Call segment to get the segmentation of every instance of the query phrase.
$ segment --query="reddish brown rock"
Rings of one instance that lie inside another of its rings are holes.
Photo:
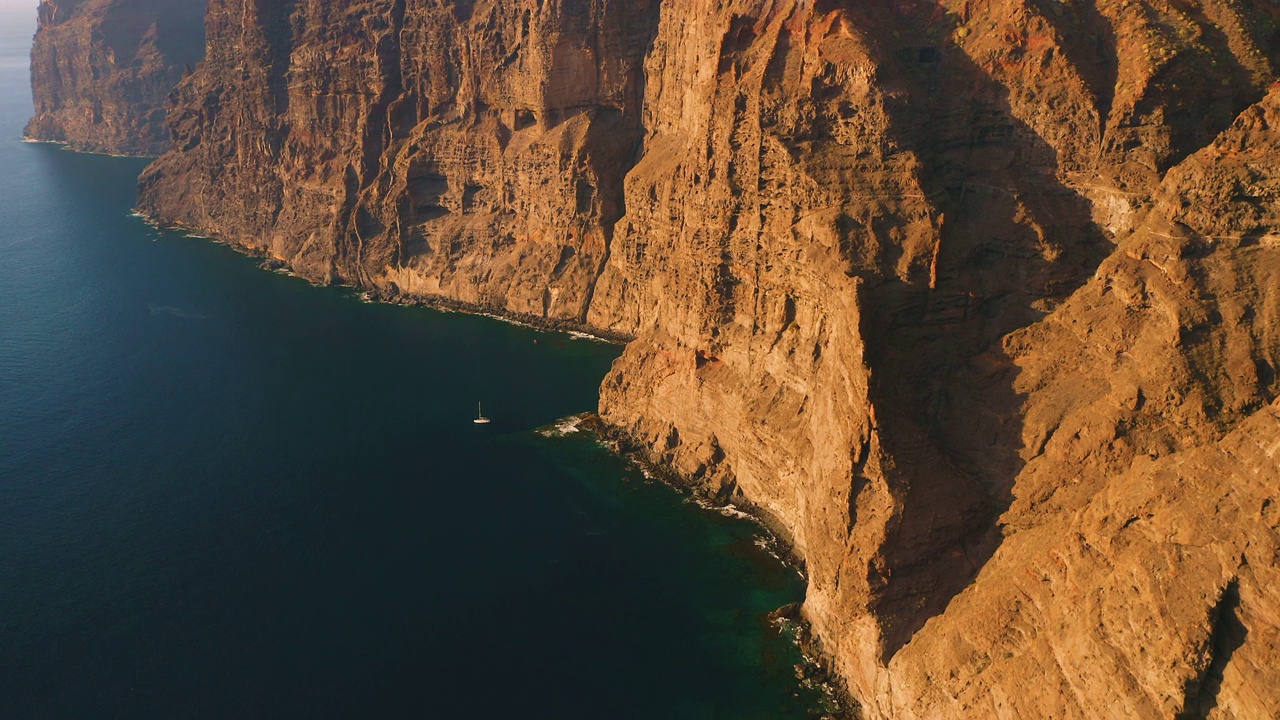
[[[32,50],[32,83],[36,112],[24,132],[31,139],[64,143],[76,150],[117,154],[157,155],[169,147],[169,134],[165,121],[167,95],[184,75],[195,67],[204,53],[203,19],[206,0],[42,0],[39,6],[39,23]]]

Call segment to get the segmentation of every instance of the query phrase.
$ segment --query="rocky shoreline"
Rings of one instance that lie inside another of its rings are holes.
[[[353,284],[339,284],[339,286],[359,290],[366,301],[406,306],[417,306],[486,317],[532,329],[576,335],[615,345],[625,345],[633,339],[623,334],[599,330],[570,320],[547,318],[527,313],[514,312],[500,306],[488,306],[464,302],[447,296],[415,295],[403,293],[394,288],[365,287]],[[284,273],[307,281],[317,286],[330,286],[326,282],[300,273],[287,262],[273,257],[263,248],[243,244],[229,238],[205,235],[199,229],[179,223],[167,222],[136,209],[136,213],[151,226],[183,233],[189,237],[207,240],[230,247],[244,255],[261,260],[258,267],[271,272]]]
[[[79,154],[118,158],[127,158],[149,160],[153,160],[159,156],[155,154],[120,152],[116,152],[105,150],[96,150],[85,147],[81,147],[67,141],[45,139],[24,135],[22,139],[25,143],[48,145],[55,146],[63,150]]]
[[[768,545],[769,554],[807,578],[803,557],[789,540],[787,528],[739,492],[711,487],[695,479],[678,474],[668,465],[654,459],[646,446],[620,429],[606,424],[596,413],[582,415],[575,428],[591,434],[600,444],[638,468],[647,477],[652,477],[696,499],[702,507],[713,510],[731,509],[748,518],[760,528]],[[803,616],[803,603],[793,603],[771,612],[770,619],[775,624],[786,623],[794,630],[796,641],[809,666],[796,668],[796,679],[807,686],[820,686],[833,705],[831,714],[821,720],[861,720],[860,706],[836,671],[829,655],[823,651],[821,639],[814,635],[809,621]]]

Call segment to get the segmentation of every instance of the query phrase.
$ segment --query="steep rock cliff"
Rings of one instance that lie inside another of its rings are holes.
[[[991,717],[986,699],[1007,693],[1014,717],[1128,717],[1173,713],[1182,696],[1166,691],[1200,673],[1201,632],[1153,637],[1126,669],[1162,676],[1161,688],[1105,682],[1104,666],[1081,654],[1092,628],[1056,625],[1016,607],[959,604],[1023,579],[985,565],[1059,536],[1030,530],[1064,522],[1136,462],[1212,442],[1277,393],[1266,358],[1275,353],[1269,258],[1232,271],[1201,292],[1169,296],[1143,314],[1090,300],[1106,280],[1087,281],[1106,255],[1099,278],[1164,234],[1177,192],[1201,218],[1218,213],[1209,203],[1241,195],[1247,202],[1218,221],[1217,234],[1266,233],[1273,171],[1264,160],[1267,136],[1248,167],[1204,169],[1187,156],[1213,141],[1271,82],[1272,20],[1264,6],[994,2],[990,3],[694,3],[667,6],[649,66],[645,156],[628,177],[627,209],[589,316],[591,323],[638,336],[603,386],[602,415],[648,444],[655,458],[759,504],[793,534],[810,570],[806,614],[872,717]],[[960,663],[947,625],[982,627],[1020,621],[1048,640],[1016,651],[1017,660],[976,676],[997,648],[982,647]],[[1170,314],[1200,317],[1198,345],[1153,324]],[[1160,392],[1124,381],[1117,355],[1160,384]],[[1207,634],[1209,610],[1166,597],[1153,603],[1176,602]],[[1060,658],[1072,658],[1060,685],[1038,686]],[[1161,341],[1126,349],[1119,339],[1163,333]],[[1198,415],[1164,394],[1213,404]],[[960,676],[953,698],[940,692],[940,675]],[[1229,297],[1217,284],[1233,288],[1230,315],[1209,305]],[[1068,598],[1049,598],[1064,615],[1076,609]],[[1260,329],[1237,332],[1242,316]]]
[[[1274,368],[1280,357],[1280,245],[1274,233],[1280,218],[1276,186],[1280,92],[1272,91],[1215,140],[1167,173],[1148,216],[1087,283],[1044,320],[1006,337],[1003,350],[1015,362],[1010,381],[1022,400],[1019,455],[1026,464],[1016,478],[1011,509],[1003,515],[1003,543],[972,584],[893,658],[879,691],[881,706],[896,716],[983,715],[1077,717],[1275,717],[1280,711],[1274,658],[1280,655],[1276,587],[1280,546],[1280,412]]]
[[[212,0],[209,11],[209,57],[177,91],[179,102],[172,119],[178,149],[152,166],[142,178],[141,207],[165,220],[187,224],[268,253],[311,278],[370,286],[390,295],[451,298],[471,304],[551,320],[582,322],[621,207],[621,180],[639,151],[642,78],[639,69],[652,38],[657,0],[423,3],[398,1],[250,3],[239,0]]]
[[[61,142],[77,150],[123,154],[158,155],[169,147],[165,102],[172,88],[198,63],[204,52],[203,24],[205,0],[42,0],[39,6],[38,29],[33,43],[31,69],[36,113],[24,132],[32,139]]]
[[[541,3],[369,1],[343,5],[213,0],[208,61],[178,89],[171,119],[178,145],[143,175],[141,206],[162,220],[193,226],[273,256],[313,278],[590,327],[633,339],[602,388],[601,417],[709,492],[753,503],[792,539],[810,575],[805,611],[824,649],[870,717],[1272,717],[1276,712],[1278,518],[1280,263],[1275,67],[1279,35],[1271,3],[1240,0],[900,0],[885,4],[812,0],[563,0]]]

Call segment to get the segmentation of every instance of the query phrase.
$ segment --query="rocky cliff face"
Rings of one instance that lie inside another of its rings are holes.
[[[789,528],[807,561],[811,585],[805,608],[829,654],[873,717],[1169,717],[1233,698],[1207,678],[1230,660],[1251,683],[1272,651],[1266,580],[1243,581],[1227,556],[1256,541],[1227,529],[1217,536],[1222,560],[1183,569],[1174,540],[1153,532],[1122,559],[1096,551],[1128,519],[1081,521],[1102,493],[1129,486],[1137,464],[1210,447],[1275,397],[1275,251],[1262,249],[1275,212],[1265,104],[1256,106],[1271,79],[1272,21],[1265,8],[1208,3],[1196,8],[1145,3],[898,3],[888,6],[794,3],[691,3],[668,7],[650,63],[646,155],[628,177],[627,207],[589,320],[638,336],[604,385],[603,416],[643,440],[659,459],[720,488],[737,489]],[[1232,612],[1254,612],[1256,655],[1209,650],[1225,587],[1253,588]],[[1244,502],[1255,514],[1275,496],[1280,470],[1269,457],[1254,456],[1247,471],[1262,479]],[[1149,497],[1185,519],[1206,508],[1172,481]],[[1236,708],[1271,717],[1278,699],[1254,697]],[[1257,529],[1275,547],[1274,527]],[[1090,608],[1072,590],[1093,592]]]
[[[633,339],[602,388],[601,416],[709,492],[753,503],[793,540],[811,579],[805,610],[826,653],[871,717],[1272,717],[1280,713],[1278,571],[1280,567],[1280,276],[1280,90],[1273,90],[1280,33],[1272,4],[1263,0],[899,0],[884,4],[819,0],[556,0],[522,3],[385,0],[345,3],[212,0],[209,60],[179,87],[171,121],[178,144],[142,177],[142,207],[162,220],[196,227],[273,256],[315,279],[588,327]]]
[[[157,155],[169,148],[169,134],[165,121],[167,95],[185,74],[193,69],[204,53],[203,25],[205,0],[40,0],[38,30],[33,44],[31,71],[36,114],[25,129],[31,139],[62,142],[77,150],[120,154]]]
[[[210,54],[199,72],[180,86],[173,122],[178,148],[151,167],[142,180],[142,207],[164,219],[195,226],[268,253],[312,278],[371,286],[391,295],[438,296],[540,318],[582,323],[622,208],[622,178],[639,153],[643,80],[640,68],[654,34],[657,0],[417,3],[377,0],[336,5],[327,2],[247,3],[236,0],[214,0],[209,7]]]

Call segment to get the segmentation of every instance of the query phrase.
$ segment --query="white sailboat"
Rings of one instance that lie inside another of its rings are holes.
[[[481,408],[481,405],[478,401],[477,406],[477,417],[472,421],[476,424],[488,424],[492,421],[483,415]]]

